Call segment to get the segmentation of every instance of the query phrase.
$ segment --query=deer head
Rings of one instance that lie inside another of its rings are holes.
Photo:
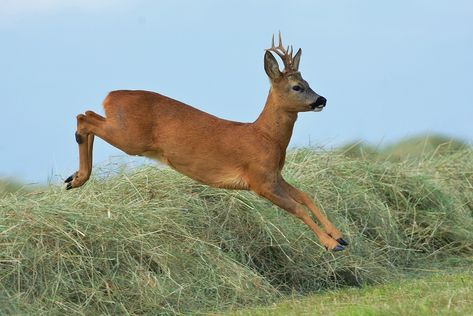
[[[294,56],[292,46],[285,48],[282,43],[281,33],[279,31],[279,44],[275,47],[274,38],[274,34],[272,40],[272,47],[266,50],[264,58],[264,67],[271,83],[271,91],[278,100],[277,105],[290,112],[296,112],[313,111],[317,112],[321,111],[326,104],[327,99],[319,95],[311,89],[308,83],[302,77],[298,69],[301,55],[302,52],[300,48]],[[275,53],[282,59],[284,66],[283,71],[280,71],[278,63],[276,59],[271,52]]]

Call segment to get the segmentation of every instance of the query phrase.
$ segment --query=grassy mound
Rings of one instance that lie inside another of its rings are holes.
[[[471,254],[473,247],[473,150],[467,149],[428,159],[395,163],[385,160],[353,159],[340,154],[314,152],[307,149],[291,151],[286,162],[285,176],[288,181],[309,193],[351,243],[346,252],[328,253],[318,243],[311,231],[300,221],[250,192],[219,190],[201,185],[170,170],[147,167],[111,176],[98,173],[82,188],[66,192],[63,188],[53,186],[40,193],[10,194],[0,199],[0,313],[139,314],[169,314],[215,310],[267,303],[287,294],[303,294],[324,289],[384,282],[395,277],[406,268],[419,267],[438,258]]]

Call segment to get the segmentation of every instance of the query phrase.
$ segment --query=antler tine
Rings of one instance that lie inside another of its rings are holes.
[[[287,52],[285,48],[282,46],[281,41],[281,36],[279,33],[279,42],[278,46],[275,46],[274,39],[274,35],[273,33],[272,42],[272,47],[268,49],[266,49],[274,52],[280,56],[283,60]]]
[[[279,34],[279,42],[278,46],[275,46],[274,39],[274,35],[273,33],[272,42],[272,47],[268,49],[266,49],[272,51],[276,53],[282,58],[287,54],[287,51],[282,44],[281,38],[281,34]]]
[[[280,30],[279,33],[279,43],[277,47],[274,47],[280,50],[283,54],[287,54],[287,51],[284,46],[282,42],[282,36]]]
[[[272,44],[271,48],[267,49],[269,51],[275,52],[282,60],[284,64],[286,73],[287,72],[289,72],[293,69],[291,69],[292,65],[293,51],[292,44],[290,47],[288,44],[287,50],[284,46],[282,42],[282,36],[280,31],[279,30],[278,39],[279,41],[278,46],[275,46],[274,39],[274,35],[273,33],[272,40]]]

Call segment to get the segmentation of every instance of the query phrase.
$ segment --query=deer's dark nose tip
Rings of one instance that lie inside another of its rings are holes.
[[[322,96],[319,96],[316,100],[315,102],[310,105],[312,109],[313,110],[317,109],[321,110],[322,108],[326,106],[326,102],[327,102],[326,98]]]
[[[315,103],[315,107],[325,107],[326,105],[327,99],[324,97],[322,96],[320,96],[316,99]]]

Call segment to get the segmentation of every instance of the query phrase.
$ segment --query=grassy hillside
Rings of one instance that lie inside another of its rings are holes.
[[[276,316],[321,315],[327,316],[334,315],[359,316],[385,315],[414,316],[449,315],[473,315],[473,271],[470,267],[467,271],[447,273],[441,270],[434,274],[412,278],[408,278],[381,285],[369,286],[362,288],[350,288],[331,291],[313,295],[303,298],[290,298],[269,306],[237,311],[228,315]]]
[[[1,198],[9,194],[16,194],[22,192],[26,191],[25,190],[24,186],[17,181],[11,179],[3,178],[5,179],[0,178],[0,198]]]
[[[387,146],[383,151],[383,155],[390,158],[390,159],[400,161],[408,159],[424,159],[427,157],[435,157],[447,155],[459,151],[467,149],[469,146],[465,143],[457,139],[454,139],[438,135],[420,135],[422,136],[413,137],[405,139],[392,145]]]
[[[392,144],[377,147],[361,142],[353,142],[341,147],[338,151],[349,157],[356,158],[365,158],[383,160],[388,160],[396,162],[408,160],[423,160],[447,155],[470,148],[466,143],[458,139],[454,139],[439,135],[418,135],[420,136],[411,137]]]
[[[453,256],[461,258],[472,254],[473,248],[473,150],[467,149],[444,155],[395,163],[385,160],[354,159],[340,154],[315,152],[302,149],[290,152],[285,169],[285,176],[289,181],[309,193],[351,242],[347,250],[339,253],[326,252],[306,226],[278,208],[248,192],[217,190],[196,183],[170,170],[147,167],[110,176],[98,171],[90,182],[82,188],[66,192],[63,188],[53,186],[40,193],[7,196],[0,199],[0,313],[112,314],[177,313],[222,310],[272,302],[287,295],[302,295],[326,289],[384,283],[396,278],[407,270],[411,271]]]

